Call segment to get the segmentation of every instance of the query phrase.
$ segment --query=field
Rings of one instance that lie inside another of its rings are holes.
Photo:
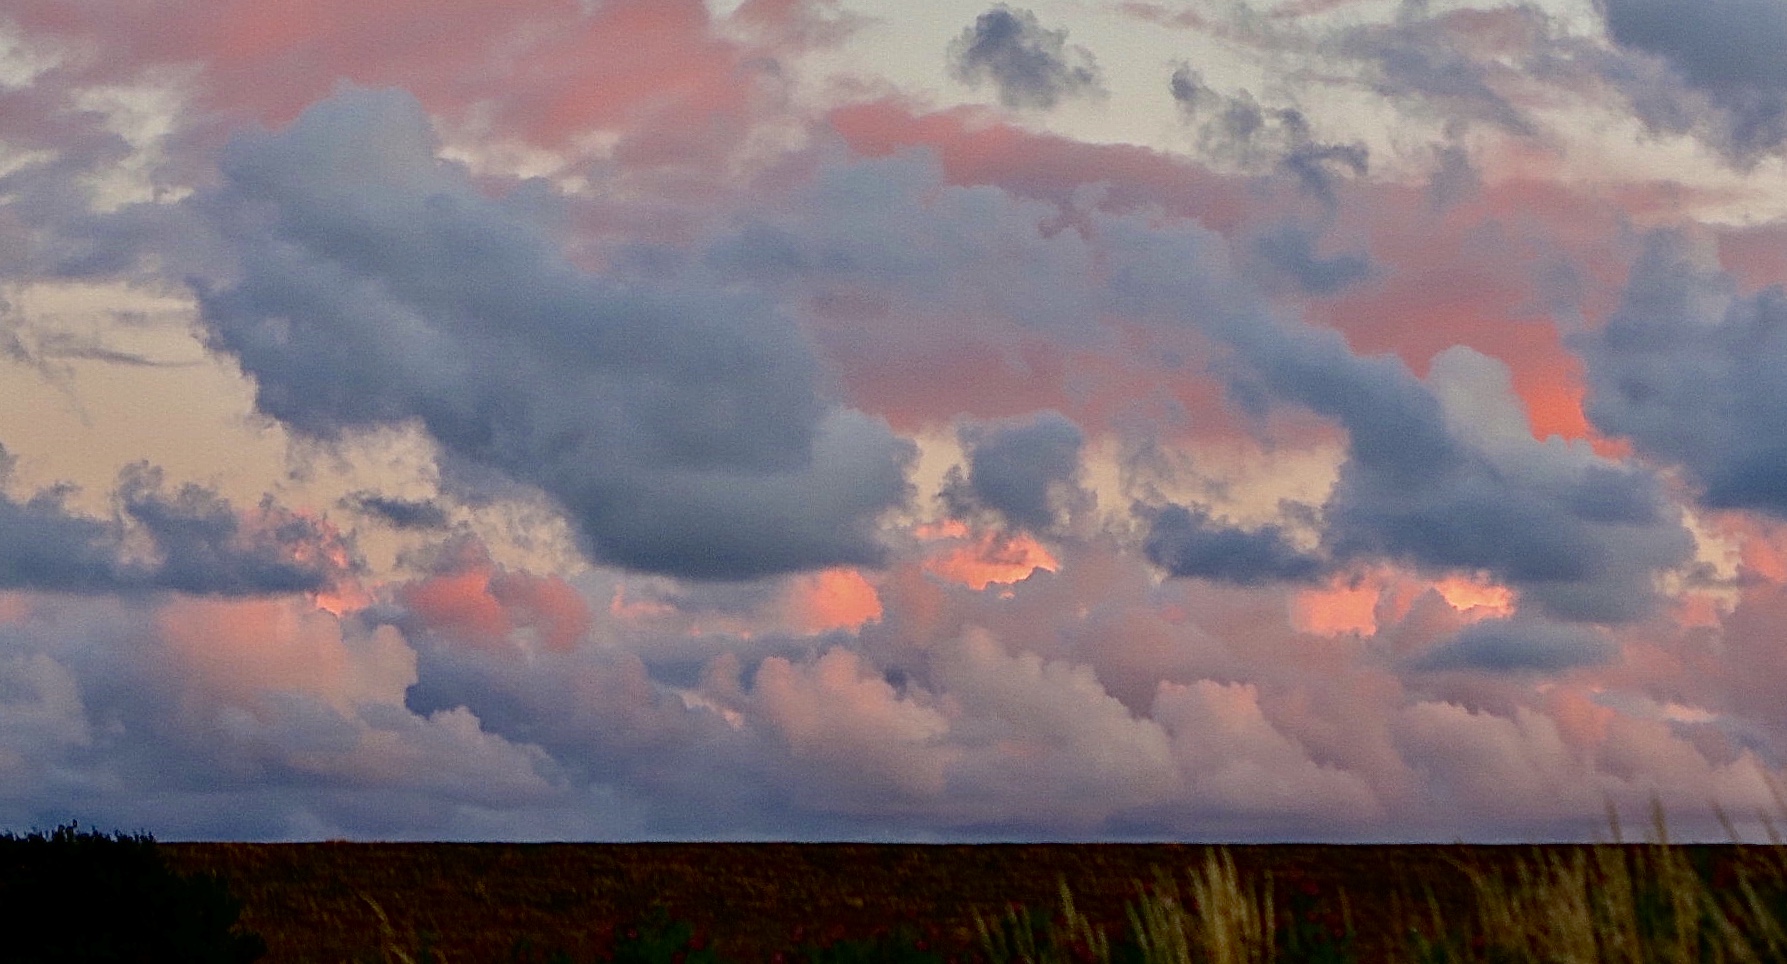
[[[1012,905],[1058,912],[1064,880],[1079,911],[1115,941],[1126,933],[1126,905],[1137,905],[1146,883],[1156,898],[1183,886],[1182,904],[1193,907],[1192,890],[1217,880],[1224,858],[1233,861],[1230,905],[1266,897],[1278,922],[1354,961],[1413,960],[1412,930],[1460,942],[1453,958],[1427,953],[1429,961],[1473,957],[1470,942],[1532,940],[1528,918],[1599,913],[1588,929],[1634,931],[1657,924],[1701,946],[1637,959],[1700,959],[1727,921],[1693,923],[1698,900],[1727,902],[1732,920],[1763,947],[1779,915],[1784,877],[1780,848],[1769,846],[1231,846],[1218,849],[1191,845],[544,844],[169,844],[161,847],[175,870],[219,872],[245,904],[243,923],[267,939],[269,964],[398,959],[425,950],[447,962],[546,960],[545,954],[516,955],[517,947],[564,951],[577,962],[603,958],[659,904],[672,920],[691,924],[690,950],[709,950],[725,962],[798,961],[798,950],[872,938],[904,925],[923,947],[942,956],[984,959],[975,916],[996,924]],[[1623,874],[1634,880],[1625,912],[1607,901]],[[1206,888],[1202,905],[1220,908],[1224,898]]]

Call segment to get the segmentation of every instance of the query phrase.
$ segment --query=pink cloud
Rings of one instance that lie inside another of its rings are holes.
[[[946,789],[945,774],[956,752],[945,743],[951,724],[938,709],[899,694],[852,651],[833,647],[811,664],[797,665],[781,657],[766,658],[758,668],[752,691],[753,702],[786,743],[792,756],[820,768],[826,785],[816,783],[809,795],[824,798],[840,790],[856,798],[855,806],[868,805],[890,791],[899,810],[914,801],[939,798]],[[882,800],[877,810],[891,801]]]
[[[1332,824],[1359,824],[1383,815],[1372,788],[1354,772],[1318,765],[1303,747],[1271,724],[1262,711],[1257,687],[1249,684],[1220,684],[1207,679],[1188,684],[1161,683],[1153,715],[1173,736],[1173,751],[1188,784],[1187,794],[1197,807],[1232,813],[1268,813],[1319,818]]]
[[[242,706],[256,706],[267,694],[296,693],[311,696],[347,711],[358,703],[400,699],[403,688],[415,680],[415,657],[395,629],[387,626],[367,633],[351,633],[337,617],[295,599],[223,600],[174,597],[155,613],[155,631],[178,663],[192,695]]]
[[[616,0],[592,6],[572,0],[525,0],[515,3],[325,0],[294,6],[237,0],[203,4],[189,0],[135,0],[123,4],[26,0],[8,11],[24,28],[90,51],[81,69],[89,79],[118,84],[160,67],[198,67],[198,100],[207,110],[250,116],[266,124],[283,125],[344,82],[373,87],[402,86],[431,111],[494,134],[557,149],[594,132],[621,132],[617,153],[630,163],[649,165],[715,158],[743,137],[759,98],[774,84],[753,62],[767,53],[722,36],[702,0]],[[787,27],[808,13],[795,4],[749,6],[750,21],[766,27]]]
[[[1166,153],[1132,145],[1093,145],[1054,135],[1037,133],[1001,121],[975,107],[920,114],[899,101],[886,100],[839,107],[828,114],[828,122],[856,152],[869,157],[882,157],[910,148],[925,147],[937,153],[949,182],[958,185],[996,185],[1019,197],[1048,199],[1071,211],[1074,195],[1087,184],[1100,184],[1099,207],[1116,212],[1157,207],[1178,216],[1194,217],[1213,229],[1227,231],[1238,224],[1250,206],[1245,185]]]
[[[881,619],[885,611],[876,588],[859,570],[851,568],[833,568],[807,576],[795,577],[788,591],[786,604],[790,620],[800,631],[817,634],[837,630],[857,630],[867,623]]]
[[[546,649],[563,652],[576,646],[591,629],[592,616],[585,598],[561,577],[509,570],[494,563],[480,550],[474,550],[449,570],[398,587],[397,597],[429,629],[459,641],[508,652],[516,645],[514,633],[530,629]]]

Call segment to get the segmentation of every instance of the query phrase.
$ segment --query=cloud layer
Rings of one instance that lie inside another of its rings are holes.
[[[1607,811],[1663,803],[1684,836],[1724,836],[1716,814],[1769,811],[1786,779],[1787,403],[1779,384],[1787,255],[1776,6],[1732,1],[1682,19],[1665,3],[1607,0],[1575,20],[1537,6],[1287,4],[1189,12],[1154,3],[952,7],[942,24],[875,16],[852,0],[525,2],[501,5],[323,1],[307,16],[265,4],[154,0],[121,13],[87,2],[21,0],[0,21],[0,443],[0,824],[114,823],[177,838],[1528,840],[1595,837]]]

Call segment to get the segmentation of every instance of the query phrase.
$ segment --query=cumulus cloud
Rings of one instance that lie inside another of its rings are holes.
[[[1671,67],[1681,83],[1706,97],[1719,116],[1712,126],[1664,93],[1646,93],[1633,82],[1634,106],[1651,125],[1668,129],[1702,128],[1702,133],[1737,162],[1751,165],[1764,154],[1777,153],[1787,139],[1787,70],[1777,53],[1787,41],[1787,8],[1771,0],[1715,0],[1690,6],[1671,0],[1598,0],[1596,5],[1613,40],[1624,47],[1659,57]],[[1628,68],[1615,78],[1638,82],[1644,75]]]
[[[954,469],[942,495],[960,515],[981,507],[997,513],[1012,525],[1042,533],[1059,525],[1067,511],[1086,499],[1078,484],[1085,435],[1074,422],[1057,412],[1044,411],[1022,420],[996,424],[973,423],[962,426],[958,432],[969,457],[969,470],[965,480]]]
[[[115,494],[120,515],[108,521],[81,515],[65,506],[66,490],[51,488],[22,502],[0,495],[0,587],[87,594],[169,591],[207,595],[238,596],[320,591],[351,574],[355,563],[350,545],[321,521],[291,512],[266,499],[255,511],[240,512],[213,491],[189,482],[169,493],[159,470],[139,463],[124,470]],[[4,481],[7,458],[0,448],[0,481]]]
[[[1438,570],[1485,571],[1522,591],[1522,597],[1563,618],[1614,621],[1638,618],[1655,603],[1654,577],[1687,563],[1694,542],[1653,475],[1602,460],[1585,446],[1535,439],[1510,385],[1506,366],[1471,349],[1451,348],[1435,358],[1426,384],[1396,358],[1356,356],[1332,330],[1253,319],[1224,327],[1221,333],[1246,363],[1245,379],[1257,379],[1262,392],[1335,420],[1348,431],[1348,457],[1323,512],[1323,546],[1335,559],[1388,558]]]
[[[1487,620],[1471,624],[1453,638],[1419,657],[1412,665],[1419,670],[1478,670],[1495,673],[1529,672],[1551,674],[1605,662],[1613,656],[1613,649],[1605,639],[1593,630],[1578,626],[1553,624],[1529,618]]]
[[[1103,95],[1103,80],[1092,54],[1082,46],[1067,44],[1067,30],[1046,30],[1032,12],[1000,4],[982,14],[949,45],[951,72],[962,82],[976,87],[989,82],[997,89],[1001,103],[1010,108],[1051,108],[1067,98]]]
[[[405,689],[416,682],[416,656],[396,629],[340,620],[295,598],[242,600],[165,597],[134,602],[41,599],[22,617],[0,628],[0,675],[12,684],[0,688],[0,718],[22,723],[0,735],[0,771],[37,789],[0,798],[0,820],[67,819],[67,803],[82,781],[99,780],[126,790],[133,803],[88,800],[80,819],[156,822],[158,835],[203,837],[224,834],[278,839],[343,832],[350,827],[397,834],[443,835],[463,816],[484,810],[549,804],[562,795],[561,773],[539,750],[492,736],[463,708],[418,716],[403,708]]]
[[[1700,487],[1704,503],[1715,507],[1756,509],[1787,518],[1787,391],[1778,374],[1787,357],[1787,340],[1782,323],[1787,317],[1787,294],[1775,286],[1746,297],[1707,254],[1678,234],[1660,233],[1650,236],[1633,268],[1619,307],[1605,326],[1580,336],[1592,390],[1586,412],[1604,431],[1629,438],[1645,454],[1680,467]]]
[[[571,515],[594,558],[637,569],[702,577],[739,577],[880,559],[874,520],[907,497],[904,470],[912,449],[876,418],[828,405],[816,390],[817,370],[798,329],[761,301],[719,289],[657,289],[591,275],[572,266],[521,210],[479,194],[463,171],[437,158],[430,123],[412,99],[399,93],[355,90],[314,107],[284,132],[243,135],[225,152],[225,188],[202,202],[242,255],[236,274],[200,285],[201,312],[213,346],[236,357],[256,382],[256,406],[303,434],[328,437],[416,420],[452,455],[547,492]]]
[[[1323,257],[1317,253],[1315,232],[1294,224],[1284,224],[1263,234],[1255,246],[1266,262],[1286,275],[1304,292],[1317,295],[1331,295],[1370,276],[1372,271],[1371,259],[1361,254],[1349,253]]]
[[[500,650],[512,650],[519,642],[515,635],[526,630],[535,647],[564,651],[578,644],[591,627],[592,617],[584,597],[562,578],[509,570],[493,562],[484,546],[466,540],[443,551],[430,575],[399,587],[396,596],[411,618],[404,624],[460,642]]]
[[[1338,563],[1388,559],[1425,570],[1491,574],[1549,613],[1572,620],[1619,621],[1639,618],[1655,606],[1655,578],[1688,563],[1695,542],[1653,473],[1597,456],[1587,444],[1535,439],[1505,363],[1459,346],[1438,353],[1424,382],[1394,355],[1357,355],[1338,331],[1274,316],[1260,308],[1254,294],[1232,276],[1215,240],[1190,231],[1134,233],[1125,239],[1127,273],[1112,281],[1120,293],[1136,300],[1137,309],[1190,320],[1233,352],[1224,369],[1239,396],[1265,406],[1296,406],[1331,420],[1347,432],[1347,456],[1320,515],[1322,551]]]
[[[1273,724],[1262,711],[1257,687],[1247,684],[1223,684],[1210,679],[1188,684],[1162,683],[1156,700],[1155,716],[1173,735],[1173,750],[1200,809],[1226,818],[1240,813],[1271,812],[1289,820],[1312,820],[1339,826],[1358,822],[1380,813],[1383,805],[1372,788],[1355,774],[1320,765],[1303,745]],[[1269,771],[1275,779],[1261,779]]]
[[[1328,567],[1322,558],[1299,548],[1284,529],[1274,523],[1250,530],[1217,522],[1202,508],[1171,505],[1145,513],[1150,524],[1143,548],[1149,559],[1173,576],[1203,578],[1248,585],[1275,582],[1306,582],[1320,577]]]
[[[1088,144],[970,107],[926,113],[899,96],[827,110],[800,51],[844,39],[835,3],[752,2],[721,18],[699,0],[517,1],[471,36],[449,16],[430,23],[433,42],[391,52],[415,25],[366,0],[320,0],[322,19],[243,7],[261,56],[225,56],[202,3],[167,0],[157,45],[132,21],[65,14],[101,0],[18,0],[8,12],[81,53],[0,91],[0,279],[109,278],[198,293],[201,334],[300,444],[412,437],[436,453],[425,501],[396,458],[339,482],[270,476],[283,502],[309,497],[418,550],[373,574],[326,522],[271,502],[233,508],[214,492],[132,468],[102,516],[79,515],[57,489],[0,503],[0,820],[98,819],[203,837],[1344,838],[1592,835],[1605,804],[1770,806],[1764,768],[1787,759],[1778,531],[1745,511],[1782,514],[1777,290],[1748,291],[1690,248],[1661,244],[1638,263],[1612,321],[1573,342],[1588,370],[1591,426],[1557,305],[1598,321],[1630,211],[1688,210],[1696,191],[1554,181],[1523,137],[1576,146],[1574,124],[1542,125],[1618,88],[1653,129],[1692,131],[1744,156],[1773,150],[1772,69],[1684,47],[1730,33],[1740,3],[1714,8],[1711,25],[1641,26],[1638,0],[1603,3],[1616,49],[1530,6],[1319,17],[1328,0],[1234,21],[1128,3],[1129,20],[1210,33],[1208,76],[1236,77],[1236,52],[1267,72],[1253,91],[1217,90],[1186,64],[1168,86],[1190,130],[1155,144]],[[1015,109],[1048,109],[1103,90],[1092,56],[1026,12],[999,5],[961,33],[950,67]],[[22,366],[184,379],[116,336],[24,322],[0,327],[0,351]],[[1382,144],[1445,137],[1430,205],[1399,163],[1372,177],[1354,112],[1327,108],[1364,92],[1405,121]],[[182,98],[161,156],[94,105],[95,84],[138,84],[172,64]],[[562,513],[596,566],[553,566],[525,531],[488,550],[468,533],[505,512]],[[907,502],[906,474],[937,476],[889,426],[963,452],[938,518]],[[124,167],[191,200],[112,206],[100,181]],[[1783,248],[1764,228],[1744,236],[1744,284],[1779,276]],[[345,75],[410,92],[345,92],[303,112]],[[236,137],[216,164],[226,127],[246,115],[276,126]],[[354,576],[368,583],[353,601],[305,598]],[[1684,523],[1683,494],[1725,511]]]

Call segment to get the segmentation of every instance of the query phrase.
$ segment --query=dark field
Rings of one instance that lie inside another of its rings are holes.
[[[797,946],[867,938],[903,923],[914,925],[943,954],[974,951],[974,913],[993,918],[1014,903],[1050,911],[1059,906],[1059,882],[1065,878],[1080,909],[1114,935],[1122,934],[1126,904],[1161,869],[1183,882],[1188,870],[1202,865],[1210,848],[1192,845],[519,844],[180,844],[160,845],[173,869],[221,873],[245,904],[243,923],[267,939],[269,963],[375,960],[383,947],[430,948],[447,962],[509,961],[519,941],[541,950],[563,949],[578,963],[605,955],[614,937],[660,902],[674,919],[687,920],[723,960],[763,962],[781,952],[793,963]],[[1467,918],[1473,892],[1466,868],[1507,871],[1537,855],[1567,855],[1585,847],[1375,846],[1227,846],[1244,881],[1271,875],[1275,893],[1301,895],[1302,904],[1336,918],[1345,907],[1356,929],[1355,959],[1369,961],[1401,956],[1408,919]],[[1680,848],[1704,879],[1716,883],[1738,863],[1774,860],[1774,847],[1693,846]]]

